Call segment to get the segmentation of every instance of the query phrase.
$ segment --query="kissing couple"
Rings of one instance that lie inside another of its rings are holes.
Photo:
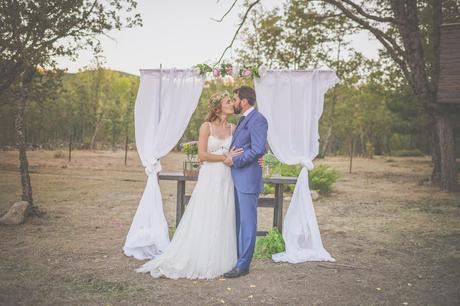
[[[249,271],[255,245],[257,228],[257,206],[259,195],[263,188],[261,159],[266,152],[268,123],[265,117],[255,109],[256,97],[255,90],[247,86],[241,86],[233,91],[233,97],[226,92],[213,94],[209,101],[208,114],[199,131],[198,155],[202,163],[196,184],[183,216],[171,241],[164,253],[146,263],[135,271],[140,272],[149,272],[154,277],[201,279],[210,279],[222,276],[232,278],[246,275]],[[242,114],[237,125],[229,123],[226,118],[233,114]]]

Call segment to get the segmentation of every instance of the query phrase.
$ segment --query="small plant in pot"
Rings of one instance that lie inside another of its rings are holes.
[[[196,141],[192,141],[185,143],[181,144],[182,150],[182,152],[186,154],[186,158],[184,162],[183,163],[183,172],[184,176],[197,176],[199,172],[200,164],[200,162],[198,158],[198,142]]]

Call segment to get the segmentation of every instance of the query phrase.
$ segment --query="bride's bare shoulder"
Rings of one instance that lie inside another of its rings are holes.
[[[202,123],[200,127],[200,133],[209,133],[210,131],[210,122],[206,121]]]

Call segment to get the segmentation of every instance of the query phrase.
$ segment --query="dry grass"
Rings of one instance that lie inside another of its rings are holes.
[[[406,302],[410,305],[459,305],[460,261],[460,198],[459,194],[445,194],[434,187],[419,185],[418,182],[430,174],[429,158],[397,158],[354,159],[354,174],[347,174],[347,159],[338,157],[318,161],[340,170],[341,176],[332,194],[319,200],[315,205],[324,245],[336,259],[337,263],[276,264],[268,260],[255,260],[250,275],[239,279],[203,281],[152,279],[148,274],[137,274],[132,270],[142,263],[122,255],[121,249],[132,218],[143,190],[146,179],[135,152],[130,152],[128,166],[123,165],[123,152],[97,151],[75,151],[71,163],[55,152],[37,151],[29,153],[35,201],[46,214],[44,218],[32,218],[19,227],[0,226],[0,305],[116,305],[191,304],[207,305],[227,303],[237,305],[241,304],[310,305],[358,305],[401,305]],[[0,152],[0,214],[4,213],[20,196],[16,152]],[[161,182],[166,217],[171,226],[175,220],[175,183]],[[182,154],[172,153],[162,160],[164,170],[177,170],[181,168]],[[259,212],[260,228],[268,229],[272,221],[272,209],[260,208]]]

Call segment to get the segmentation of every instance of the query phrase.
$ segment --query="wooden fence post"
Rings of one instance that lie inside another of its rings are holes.
[[[128,135],[126,135],[125,142],[125,166],[127,165],[127,161],[128,145]]]
[[[72,134],[70,134],[69,141],[69,151],[68,158],[68,162],[71,162],[72,144]]]

